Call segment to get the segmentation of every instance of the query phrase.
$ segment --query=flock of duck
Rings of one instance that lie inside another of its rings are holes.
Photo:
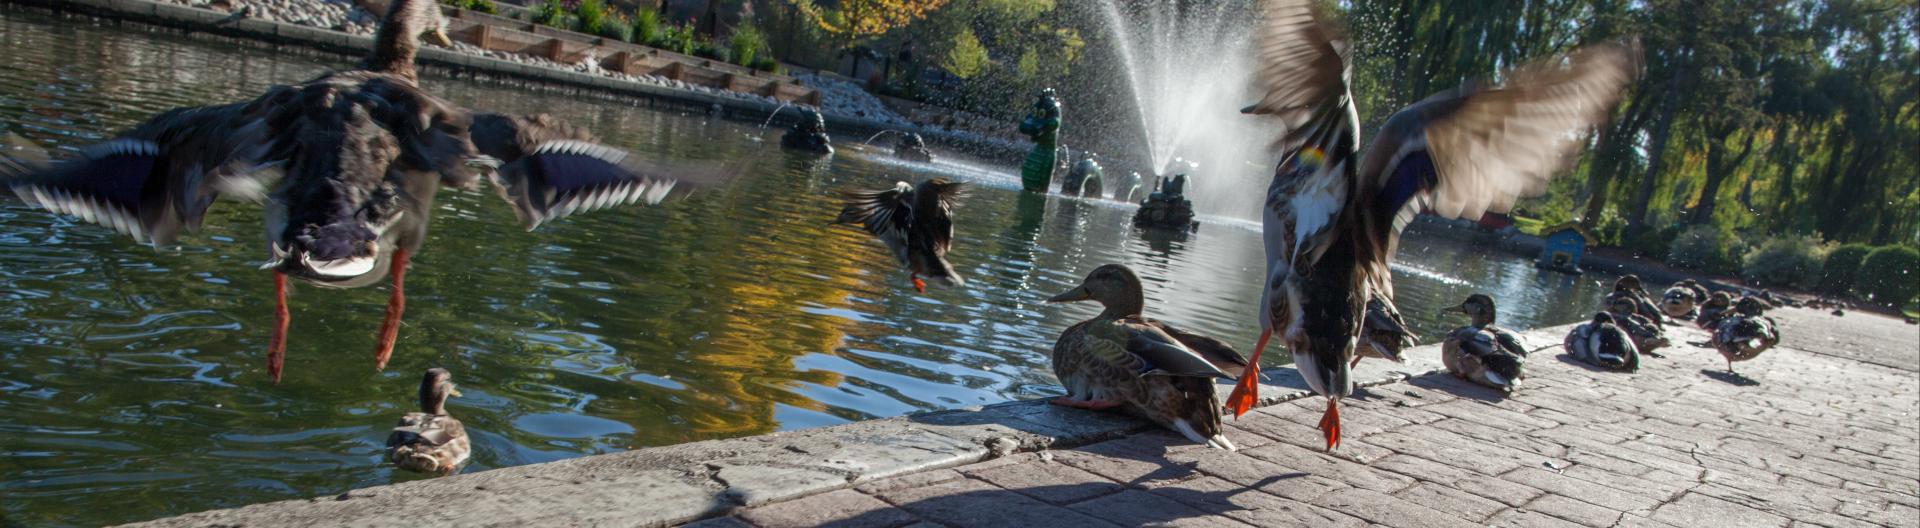
[[[1309,0],[1263,0],[1255,50],[1259,100],[1242,111],[1286,131],[1263,211],[1266,276],[1257,321],[1262,331],[1250,357],[1221,341],[1147,317],[1141,278],[1124,265],[1104,264],[1049,302],[1097,301],[1104,310],[1064,331],[1053,348],[1051,363],[1067,393],[1052,402],[1083,409],[1125,409],[1214,448],[1234,449],[1222,432],[1223,415],[1241,416],[1258,402],[1261,354],[1276,336],[1311,389],[1328,401],[1321,425],[1328,450],[1340,444],[1339,401],[1353,393],[1350,369],[1366,356],[1398,361],[1415,340],[1395,307],[1389,264],[1405,224],[1419,213],[1466,219],[1509,210],[1516,199],[1544,191],[1547,181],[1583,143],[1583,133],[1605,119],[1639,66],[1633,43],[1599,44],[1502,72],[1499,82],[1469,84],[1406,106],[1386,121],[1363,152],[1352,87],[1352,41]],[[403,280],[410,255],[421,248],[437,189],[491,183],[529,229],[554,219],[621,204],[657,203],[685,187],[720,183],[732,172],[718,167],[652,162],[595,141],[592,133],[545,115],[508,115],[460,107],[422,90],[413,64],[420,37],[444,38],[445,22],[433,0],[394,1],[376,36],[376,49],[357,66],[276,88],[245,102],[170,110],[68,160],[50,162],[41,151],[16,143],[0,160],[0,176],[21,200],[159,245],[196,226],[216,197],[253,198],[265,207],[267,270],[273,272],[276,309],[267,355],[270,378],[281,379],[290,316],[285,297],[288,277],[323,287],[351,288],[391,279],[391,296],[374,347],[376,369],[388,362],[405,304]],[[1778,340],[1758,298],[1739,300],[1683,282],[1656,303],[1628,276],[1592,320],[1569,333],[1565,345],[1571,356],[1608,368],[1632,371],[1643,356],[1667,345],[1660,324],[1689,317],[1714,330],[1713,344],[1732,362],[1751,358]],[[936,179],[880,190],[850,192],[836,222],[859,225],[884,243],[918,289],[966,284],[947,261],[963,184]],[[458,394],[448,370],[429,369],[419,387],[420,411],[406,415],[389,438],[389,460],[408,470],[448,474],[465,462],[471,449],[463,425],[446,412],[445,400]],[[1447,335],[1441,357],[1451,372],[1508,392],[1521,382],[1528,349],[1520,335],[1497,326],[1495,300],[1476,293],[1457,306],[1472,322]],[[1238,380],[1224,402],[1215,392],[1214,379]]]

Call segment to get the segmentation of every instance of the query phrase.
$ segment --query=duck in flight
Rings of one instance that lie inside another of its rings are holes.
[[[1257,402],[1259,359],[1270,338],[1278,335],[1311,389],[1329,402],[1320,424],[1329,450],[1340,441],[1338,401],[1351,394],[1350,365],[1367,319],[1367,302],[1377,299],[1392,307],[1393,287],[1388,266],[1404,226],[1423,210],[1447,218],[1479,218],[1484,212],[1508,212],[1517,198],[1544,192],[1547,181],[1581,145],[1581,133],[1605,119],[1635,72],[1637,51],[1630,45],[1598,45],[1507,71],[1497,84],[1471,83],[1401,108],[1383,124],[1364,153],[1361,149],[1358,112],[1351,91],[1353,42],[1309,0],[1264,0],[1255,34],[1255,80],[1260,100],[1242,111],[1274,118],[1287,130],[1280,146],[1284,153],[1269,187],[1262,220],[1267,267],[1259,319],[1262,331],[1248,366],[1225,405],[1238,417]]]
[[[714,183],[729,171],[703,166],[667,167],[598,143],[589,132],[547,116],[504,115],[461,108],[421,89],[414,61],[422,35],[447,43],[444,21],[433,0],[396,0],[375,35],[375,48],[360,64],[299,83],[273,87],[254,99],[227,104],[173,109],[153,117],[106,142],[82,149],[78,158],[49,162],[42,153],[27,151],[0,156],[0,178],[22,200],[49,211],[75,216],[157,246],[171,244],[180,230],[197,228],[216,197],[246,197],[263,203],[268,260],[260,269],[274,273],[275,320],[268,346],[268,372],[276,382],[281,378],[290,316],[286,301],[287,278],[325,287],[354,288],[391,278],[391,293],[376,341],[375,368],[384,368],[393,349],[405,303],[403,283],[409,259],[424,243],[435,193],[443,186],[470,188],[490,179],[530,229],[544,221],[621,204],[659,202],[681,183]]]

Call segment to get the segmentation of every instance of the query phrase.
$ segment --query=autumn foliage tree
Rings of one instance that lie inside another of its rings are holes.
[[[835,37],[843,51],[852,49],[866,41],[883,35],[895,29],[906,26],[925,17],[946,4],[948,0],[839,0],[834,8],[823,8],[809,1],[796,2],[796,6],[809,16],[822,30]]]

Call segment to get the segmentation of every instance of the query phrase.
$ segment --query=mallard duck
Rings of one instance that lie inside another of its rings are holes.
[[[401,469],[422,473],[451,474],[471,456],[470,440],[461,422],[447,413],[445,403],[450,396],[461,396],[451,379],[450,372],[442,368],[430,368],[425,374],[418,389],[420,411],[408,413],[397,423],[387,439],[388,460]]]
[[[268,260],[260,269],[274,272],[275,320],[268,346],[268,373],[276,383],[281,376],[290,316],[286,301],[287,277],[323,287],[348,288],[372,284],[390,275],[392,289],[375,348],[375,368],[384,368],[393,348],[405,302],[403,283],[409,258],[424,243],[435,192],[444,185],[471,187],[488,175],[530,227],[546,220],[621,203],[658,201],[691,173],[665,177],[669,171],[594,142],[588,133],[543,116],[507,116],[467,111],[420,90],[413,62],[421,34],[447,41],[436,1],[396,0],[376,33],[376,48],[355,68],[327,73],[303,83],[275,87],[253,100],[221,105],[175,109],[160,114],[105,143],[83,149],[78,158],[50,164],[18,157],[0,166],[6,184],[25,201],[51,211],[74,215],[158,246],[171,243],[182,228],[195,228],[217,196],[250,197],[264,202]]]
[[[1769,305],[1758,299],[1746,296],[1736,303],[1735,308],[1716,325],[1712,337],[1712,344],[1726,360],[1729,372],[1733,372],[1732,364],[1737,361],[1750,360],[1778,343],[1779,337],[1775,323],[1763,314]]]
[[[1721,318],[1729,313],[1733,306],[1733,299],[1731,295],[1725,292],[1712,292],[1708,300],[1699,307],[1699,315],[1695,320],[1696,326],[1710,331],[1716,328]]]
[[[1125,265],[1107,264],[1093,270],[1078,287],[1050,298],[1048,302],[1096,301],[1105,308],[1097,316],[1069,327],[1057,341],[1052,354],[1053,370],[1069,393],[1053,400],[1053,404],[1088,409],[1122,408],[1210,447],[1233,450],[1235,446],[1222,433],[1221,406],[1214,388],[1214,378],[1232,379],[1246,367],[1246,359],[1223,341],[1187,332],[1144,316],[1144,295],[1139,277]]]
[[[1691,293],[1695,304],[1704,303],[1708,298],[1711,293],[1694,279],[1688,278],[1675,283],[1676,287],[1684,288]]]
[[[933,161],[933,156],[922,137],[916,133],[904,133],[892,152],[896,158],[920,163],[929,163]]]
[[[1529,352],[1523,336],[1496,325],[1497,310],[1494,301],[1487,295],[1474,293],[1455,308],[1471,317],[1471,324],[1454,330],[1443,343],[1442,352],[1443,365],[1456,376],[1508,393],[1519,387],[1524,376],[1524,362]]]
[[[1639,300],[1629,292],[1615,292],[1607,297],[1607,311],[1611,312],[1615,323],[1623,328],[1632,336],[1636,346],[1641,352],[1658,357],[1653,351],[1667,346],[1671,343],[1665,336],[1663,328],[1657,323],[1637,312],[1640,306]]]
[[[823,156],[833,154],[834,150],[827,132],[823,116],[818,112],[810,108],[802,108],[802,117],[782,136],[782,148],[812,153]]]
[[[1650,294],[1644,289],[1641,279],[1637,275],[1629,274],[1616,279],[1611,295],[1620,295],[1630,297],[1635,302],[1635,312],[1640,316],[1657,324],[1667,324],[1668,320],[1659,307],[1651,298]]]
[[[1368,357],[1384,359],[1397,363],[1404,363],[1404,358],[1401,353],[1403,349],[1417,345],[1418,336],[1408,329],[1404,320],[1389,301],[1375,292],[1367,303],[1360,338],[1361,342],[1349,367],[1357,366],[1360,360]]]
[[[1261,3],[1262,19],[1255,31],[1255,73],[1262,99],[1242,112],[1276,117],[1287,132],[1281,143],[1284,154],[1269,187],[1263,219],[1267,266],[1259,320],[1262,331],[1250,365],[1226,403],[1239,416],[1257,402],[1258,360],[1271,336],[1279,335],[1311,389],[1329,401],[1320,425],[1330,450],[1340,443],[1338,401],[1353,392],[1349,373],[1369,300],[1378,298],[1391,307],[1394,293],[1388,265],[1404,226],[1423,210],[1448,218],[1478,218],[1486,212],[1507,212],[1517,198],[1545,191],[1547,181],[1579,147],[1578,135],[1604,119],[1634,74],[1635,52],[1629,45],[1602,45],[1506,71],[1500,84],[1470,84],[1422,100],[1391,115],[1362,157],[1357,109],[1350,89],[1352,42],[1308,0],[1266,0]]]
[[[899,264],[907,268],[912,283],[918,292],[925,293],[927,285],[922,276],[948,286],[963,286],[965,281],[945,258],[951,246],[954,229],[951,211],[963,194],[963,183],[933,177],[914,187],[903,181],[888,190],[846,192],[847,201],[836,219],[835,224],[858,224],[885,243]]]
[[[1591,321],[1580,325],[1570,331],[1563,344],[1570,355],[1576,359],[1605,368],[1632,372],[1637,371],[1640,363],[1640,354],[1631,337],[1615,320],[1614,313],[1603,311],[1595,314]]]
[[[1693,291],[1680,285],[1676,285],[1664,291],[1660,307],[1661,311],[1672,320],[1678,321],[1683,320],[1691,320],[1698,316],[1695,297]]]

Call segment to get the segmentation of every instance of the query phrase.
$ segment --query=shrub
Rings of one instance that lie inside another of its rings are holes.
[[[463,7],[469,10],[487,14],[497,14],[498,10],[496,5],[493,0],[467,0]]]
[[[657,40],[661,37],[661,31],[658,12],[652,9],[643,7],[635,11],[631,23],[633,42],[649,45],[655,45]]]
[[[1903,306],[1920,292],[1920,274],[1915,273],[1920,267],[1920,250],[1903,246],[1886,246],[1874,250],[1861,262],[1856,275],[1855,291],[1867,296],[1868,300],[1877,304],[1895,307]]]
[[[601,35],[606,22],[606,10],[603,0],[580,0],[575,9],[575,15],[579,23],[578,27],[581,32],[594,35]]]
[[[735,63],[744,66],[755,66],[760,51],[767,47],[767,39],[764,33],[751,24],[744,24],[735,28],[728,40],[728,45],[731,51],[732,58]]]
[[[1790,286],[1795,287],[1807,287],[1813,284],[1820,278],[1823,265],[1831,248],[1823,245],[1817,236],[1782,236],[1768,239],[1745,254],[1742,266],[1741,277],[1750,283],[1764,287]]]
[[[633,42],[633,28],[627,23],[623,21],[615,19],[609,19],[604,21],[598,34],[603,37],[624,42]]]
[[[1874,248],[1865,244],[1845,244],[1830,252],[1823,266],[1821,277],[1815,289],[1823,293],[1838,295],[1848,294],[1856,279],[1856,274],[1863,260]]]
[[[533,20],[538,24],[561,29],[572,30],[570,17],[563,5],[557,0],[548,0],[533,11]]]
[[[661,39],[660,45],[665,49],[687,55],[692,55],[696,52],[697,34],[693,25],[690,23],[678,25],[668,25]]]
[[[753,67],[758,70],[779,74],[781,70],[779,62],[772,57],[761,57],[754,62]]]
[[[1739,239],[1731,234],[1723,232],[1711,225],[1701,225],[1686,229],[1673,238],[1668,246],[1666,263],[1676,267],[1699,270],[1719,274],[1731,274],[1739,271],[1739,262],[1735,256],[1741,253]]]

